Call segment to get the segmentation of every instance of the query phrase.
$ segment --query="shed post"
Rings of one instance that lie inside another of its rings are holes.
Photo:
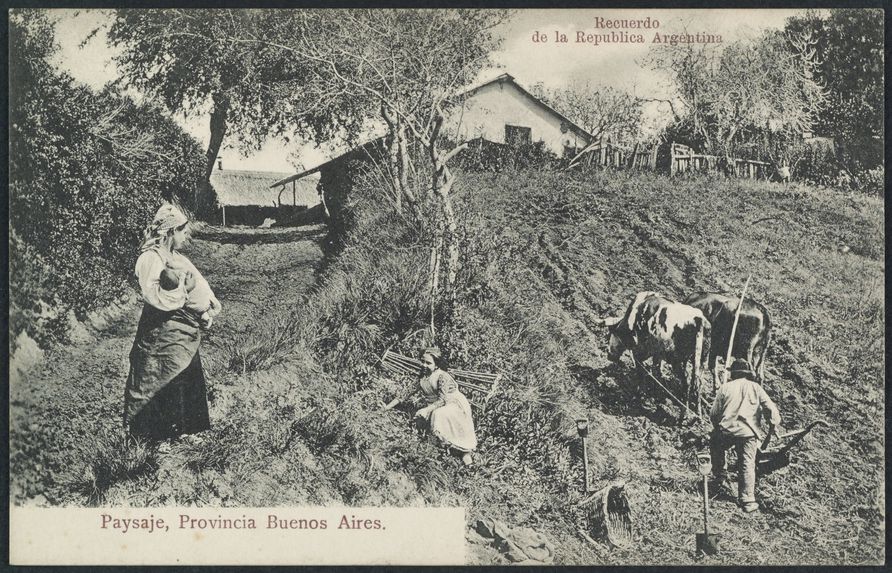
[[[226,224],[226,220],[225,207],[225,203],[222,207],[222,219],[223,225],[225,228]]]

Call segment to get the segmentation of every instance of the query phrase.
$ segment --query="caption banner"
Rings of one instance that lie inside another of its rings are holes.
[[[338,565],[367,564],[441,565],[465,563],[465,514],[462,508],[123,508],[59,509],[10,507],[10,562],[16,565],[125,565],[129,564],[182,565],[279,565],[302,564]]]

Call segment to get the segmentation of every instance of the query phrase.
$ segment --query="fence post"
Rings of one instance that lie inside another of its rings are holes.
[[[675,144],[673,141],[670,145],[670,177],[674,175],[675,171],[676,155]]]

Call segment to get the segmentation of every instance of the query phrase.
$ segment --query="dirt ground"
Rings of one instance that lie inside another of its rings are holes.
[[[46,352],[41,363],[22,374],[12,364],[10,384],[10,464],[12,501],[42,505],[83,504],[82,498],[71,498],[71,484],[78,481],[83,451],[91,447],[91,436],[120,431],[124,386],[129,366],[128,354],[133,341],[141,308],[135,292],[109,312],[82,327],[72,344]],[[315,273],[323,257],[319,242],[325,231],[324,226],[268,229],[208,227],[198,233],[184,250],[209,282],[223,305],[223,311],[202,341],[201,354],[212,395],[211,406],[212,421],[220,416],[226,405],[227,386],[214,383],[224,371],[227,342],[257,325],[264,317],[292,307],[315,281]]]

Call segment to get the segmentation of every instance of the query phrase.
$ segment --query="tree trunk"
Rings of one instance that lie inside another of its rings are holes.
[[[398,168],[400,186],[408,202],[414,207],[416,203],[417,199],[409,184],[408,177],[409,177],[410,159],[408,149],[406,130],[405,126],[400,122],[398,126],[397,134],[399,163]]]
[[[382,104],[381,113],[388,126],[387,157],[388,156],[386,176],[393,190],[395,211],[402,213],[402,203],[403,189],[401,179],[399,175],[401,162],[400,159],[400,149],[399,132],[401,128],[398,115],[391,109],[386,104]]]
[[[196,214],[206,209],[213,209],[214,200],[209,199],[213,196],[210,181],[210,177],[227,131],[227,120],[230,102],[227,95],[220,93],[213,96],[214,105],[210,118],[210,137],[206,157],[207,161],[203,184],[206,200],[202,201],[200,195],[200,189],[196,188],[193,195],[193,202],[192,209]]]
[[[227,131],[227,121],[230,104],[228,95],[221,93],[213,96],[214,105],[210,119],[210,138],[207,151],[207,163],[206,167],[205,180],[208,181],[212,172],[222,144]]]
[[[460,264],[460,254],[457,241],[457,223],[450,192],[455,178],[446,165],[442,163],[437,151],[431,151],[435,162],[435,172],[433,182],[433,190],[436,197],[438,197],[443,215],[443,244],[447,253],[446,278],[446,290],[449,307],[452,308],[455,300],[455,286]]]

